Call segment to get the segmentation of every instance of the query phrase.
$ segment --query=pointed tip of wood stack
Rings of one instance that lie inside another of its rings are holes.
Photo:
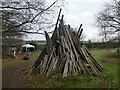
[[[79,39],[83,30],[82,28],[81,30],[82,25],[83,24],[81,24],[79,29],[77,33],[78,34],[73,33],[72,28],[71,30],[70,25],[64,25],[63,20],[63,16],[62,14],[62,19],[60,21],[59,27],[55,29],[51,38],[49,36],[47,33],[48,32],[45,32],[46,38],[47,43],[46,44],[44,49],[41,53],[37,60],[36,61],[33,66],[32,71],[39,70],[37,71],[41,74],[45,74],[43,75],[47,76],[55,74],[57,75],[59,74],[65,77],[72,75],[91,75],[96,76],[97,74],[98,73],[104,69],[98,64],[98,63],[85,46]],[[58,22],[57,23],[58,25]]]

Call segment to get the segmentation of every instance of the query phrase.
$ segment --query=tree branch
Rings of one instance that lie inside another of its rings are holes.
[[[19,27],[27,23],[32,23],[37,16],[38,16],[52,7],[57,1],[57,0],[53,2],[50,6],[45,9],[44,9],[33,17],[30,21],[26,21],[20,24],[13,27],[11,27],[7,30],[9,30],[13,28]]]
[[[33,19],[31,19],[31,22],[33,22],[33,21],[37,16],[45,11],[46,11],[54,5],[57,1],[57,0],[53,2],[48,8],[44,9],[33,17]]]
[[[22,7],[19,8],[7,6],[3,7],[4,6],[0,7],[0,8],[4,8],[5,9],[6,8],[18,10],[25,9],[30,9],[30,7],[28,7],[22,8],[24,7],[20,8]]]
[[[21,30],[23,31],[12,31],[15,32],[22,32],[20,33],[24,32],[22,33],[33,34],[40,34],[44,35],[44,33],[36,32],[29,31],[25,31]],[[47,33],[49,33],[49,34],[54,32],[52,31]],[[8,32],[9,31],[4,31],[4,33]]]
[[[18,7],[6,6],[0,6],[0,8],[5,9],[10,9],[19,10],[28,9],[41,10],[43,10],[41,8],[37,8],[37,6],[33,7],[30,3],[29,5],[29,2],[25,2],[28,4],[28,7]],[[38,6],[44,3],[42,1],[41,3],[37,3]],[[36,4],[35,3],[35,5],[36,5]]]

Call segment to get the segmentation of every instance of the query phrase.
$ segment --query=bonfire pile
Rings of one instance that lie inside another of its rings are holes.
[[[47,76],[55,74],[57,75],[61,75],[64,77],[66,77],[70,75],[92,75],[96,76],[97,74],[98,73],[104,69],[97,63],[95,59],[91,54],[87,48],[85,46],[80,40],[80,37],[82,33],[83,29],[82,28],[81,29],[82,25],[81,23],[79,30],[77,32],[73,31],[73,29],[69,26],[71,25],[64,25],[63,16],[63,14],[61,18],[62,19],[59,19],[61,11],[62,10],[60,10],[57,21],[55,29],[51,38],[49,36],[47,32],[45,31],[46,40],[46,44],[44,48],[38,58],[35,62],[32,68],[32,72],[36,71],[43,75]]]

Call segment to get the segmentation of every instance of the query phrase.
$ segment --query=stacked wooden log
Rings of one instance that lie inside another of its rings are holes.
[[[80,40],[80,37],[83,30],[81,27],[82,27],[82,24],[81,24],[79,29],[78,32],[74,32],[70,26],[71,25],[64,25],[63,16],[63,14],[61,20],[59,19],[60,15],[59,13],[55,29],[51,38],[49,36],[47,32],[45,30],[46,42],[47,42],[44,49],[43,50],[36,61],[35,62],[32,68],[32,72],[36,71],[43,75],[47,76],[55,74],[57,75],[59,74],[63,76],[64,77],[66,77],[70,75],[92,75],[96,76],[100,71],[103,71],[103,69],[98,63],[85,46]],[[58,22],[59,24],[59,26],[58,27]],[[60,24],[59,22],[60,21]]]

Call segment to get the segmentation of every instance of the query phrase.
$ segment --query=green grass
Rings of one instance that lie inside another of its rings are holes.
[[[42,45],[41,44],[43,45],[46,44],[46,40],[36,40],[32,41],[38,45]],[[24,42],[30,43],[28,42],[32,42],[31,40],[29,41],[30,40]]]
[[[30,60],[26,61],[22,60],[20,61],[16,59],[16,60],[11,61],[7,62],[3,62],[2,66],[3,72],[3,78],[4,82],[3,83],[4,87],[22,87],[39,88],[117,88],[119,84],[118,83],[118,68],[120,68],[120,66],[118,66],[118,57],[115,49],[107,49],[103,50],[97,49],[94,49],[90,50],[93,55],[100,64],[104,69],[104,71],[100,73],[99,74],[97,77],[91,76],[70,76],[66,78],[64,78],[61,76],[52,76],[48,78],[45,77],[41,75],[37,74],[31,75],[25,73],[23,74],[25,75],[21,76],[21,70],[24,69],[30,70],[32,65],[33,65],[38,56],[40,52],[39,50],[37,51],[36,51],[30,55]],[[22,77],[22,80],[24,81],[15,81],[15,78],[19,76]],[[10,86],[13,84],[10,83],[12,83],[17,86]]]
[[[25,86],[27,87],[44,88],[117,88],[118,86],[118,68],[120,68],[120,66],[118,66],[118,58],[116,52],[116,50],[114,49],[109,49],[103,50],[93,49],[95,50],[91,50],[91,52],[96,59],[102,66],[104,69],[104,71],[100,73],[97,77],[91,76],[70,76],[66,78],[64,78],[61,76],[53,76],[49,78],[47,78],[38,74],[32,75],[26,75],[24,78],[24,80],[26,80],[30,82]]]

